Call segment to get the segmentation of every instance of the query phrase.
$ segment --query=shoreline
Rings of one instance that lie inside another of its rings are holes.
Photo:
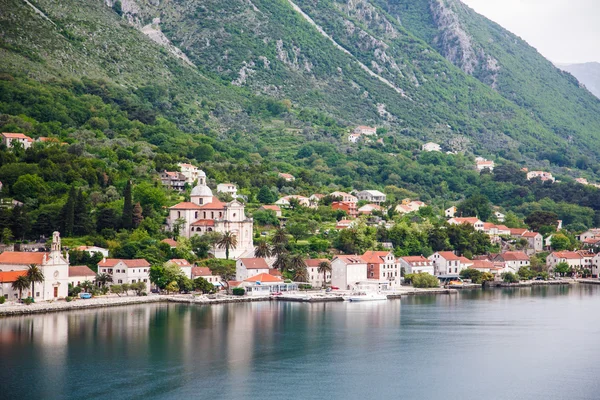
[[[28,306],[23,304],[8,304],[0,305],[0,319],[7,317],[68,311],[72,311],[133,305],[159,303],[172,303],[196,305],[213,305],[237,303],[246,303],[264,301],[281,301],[311,303],[334,302],[344,301],[341,294],[325,294],[321,292],[288,294],[281,296],[236,297],[232,296],[210,298],[205,295],[153,295],[141,297],[98,297],[87,300],[78,299],[71,302],[62,301],[37,303]],[[388,300],[394,300],[406,297],[428,295],[451,295],[456,294],[461,290],[485,289],[482,285],[469,285],[461,287],[454,286],[446,288],[428,289],[407,288],[398,292],[387,294]],[[587,284],[600,284],[600,280],[580,279],[578,280],[543,281],[526,282],[511,284],[499,283],[485,288],[513,288],[558,285],[568,285],[580,283]]]

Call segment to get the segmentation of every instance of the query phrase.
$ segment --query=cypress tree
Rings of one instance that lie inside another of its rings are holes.
[[[122,217],[122,222],[121,224],[124,229],[131,229],[133,224],[133,207],[132,192],[131,181],[127,181],[127,184],[123,193],[124,201]]]
[[[75,212],[75,206],[77,194],[73,185],[69,192],[67,201],[64,206],[61,213],[62,220],[63,236],[71,236],[74,230]]]
[[[74,206],[74,226],[73,230],[76,235],[85,235],[90,233],[92,229],[92,223],[89,204],[87,199],[84,195],[81,189],[80,189],[77,194]]]
[[[141,223],[144,217],[143,216],[143,211],[140,202],[137,202],[134,207],[133,209],[132,222],[134,228],[137,228]]]

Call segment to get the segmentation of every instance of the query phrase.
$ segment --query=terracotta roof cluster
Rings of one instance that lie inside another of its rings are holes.
[[[528,255],[523,252],[519,251],[508,251],[498,255],[506,261],[529,261],[530,259]]]
[[[339,255],[334,258],[334,260],[339,259],[343,261],[347,264],[364,264],[365,262],[362,258],[361,256],[355,255]]]
[[[193,267],[192,270],[192,277],[198,277],[213,276],[212,271],[207,267]]]
[[[213,226],[215,225],[215,221],[210,219],[201,219],[196,221],[191,224],[193,226]]]
[[[421,255],[422,256],[410,256],[400,257],[401,259],[410,264],[414,266],[425,265],[432,265],[432,261],[428,259]]]
[[[4,132],[6,133],[2,133],[2,136],[13,139],[25,139],[30,142],[34,141],[33,140],[33,139],[21,133],[8,133]]]

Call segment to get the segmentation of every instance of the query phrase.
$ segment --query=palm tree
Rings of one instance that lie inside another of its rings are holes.
[[[35,283],[39,282],[40,283],[44,281],[44,275],[41,269],[36,266],[38,265],[34,264],[30,264],[28,269],[26,273],[26,276],[28,281],[31,285],[32,291],[32,298],[35,299],[35,292],[34,287]]]
[[[83,281],[80,285],[81,288],[85,290],[85,291],[89,293],[93,286],[93,284],[91,281],[87,280],[85,281]]]
[[[329,273],[333,270],[329,261],[323,261],[319,263],[318,268],[318,272],[323,273],[323,287],[325,286],[326,282],[326,275],[329,271]]]
[[[307,267],[302,254],[294,254],[289,260],[289,265],[294,272],[294,280],[301,282],[305,282],[308,281],[308,274]]]
[[[13,290],[18,290],[19,292],[19,300],[23,299],[22,298],[22,291],[28,289],[29,287],[29,282],[26,276],[22,275],[18,277],[17,278],[11,285]]]
[[[266,258],[270,257],[272,253],[269,244],[264,240],[260,240],[255,250],[254,255],[255,257],[260,258]]]
[[[308,282],[309,278],[307,269],[308,268],[304,267],[303,268],[299,268],[294,270],[294,281],[299,282]]]
[[[275,246],[280,245],[287,245],[288,241],[288,236],[286,231],[282,228],[278,228],[275,232],[271,240],[272,240],[272,244]]]
[[[114,281],[113,280],[112,276],[106,273],[101,273],[96,275],[96,283],[103,287],[108,283],[112,283]]]
[[[281,252],[283,253],[278,254],[276,259],[272,266],[277,269],[278,269],[283,272],[285,268],[288,263],[288,254],[285,252]]]
[[[221,237],[218,241],[217,244],[218,248],[223,249],[225,249],[226,255],[226,259],[229,259],[229,253],[230,249],[235,249],[237,246],[237,237],[233,234],[231,232],[227,231]]]
[[[283,244],[275,244],[271,249],[271,255],[274,256],[279,256],[279,255],[287,253],[287,250],[285,245]]]

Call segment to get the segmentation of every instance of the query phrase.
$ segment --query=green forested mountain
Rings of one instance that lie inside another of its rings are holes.
[[[160,235],[164,208],[180,200],[177,194],[167,192],[157,185],[157,171],[176,168],[177,162],[192,161],[204,168],[212,184],[233,180],[255,205],[261,188],[276,195],[370,188],[385,189],[391,198],[418,197],[440,209],[478,192],[494,204],[523,216],[534,210],[554,211],[568,224],[587,227],[597,222],[600,193],[595,187],[574,184],[572,179],[580,176],[597,181],[600,122],[600,104],[571,75],[559,71],[522,41],[454,1],[373,1],[283,0],[100,1],[0,0],[0,131],[58,138],[65,146],[37,143],[27,151],[0,148],[0,179],[3,183],[2,195],[24,203],[29,218],[0,212],[0,230],[9,227],[16,237],[34,237],[64,228],[65,204],[85,198],[93,220],[72,229],[75,236],[120,227],[124,187],[132,179],[134,202],[140,202],[144,215],[143,228],[152,235]],[[355,124],[378,126],[383,143],[349,144],[346,135]],[[563,182],[554,186],[524,179],[518,168],[525,165],[549,169]],[[503,165],[494,176],[475,171],[472,155],[485,155]],[[460,154],[422,153],[419,146],[430,139]],[[277,178],[277,171],[293,173],[297,179],[291,184]]]
[[[573,74],[591,93],[600,98],[600,63],[596,62],[587,62],[589,63],[569,64],[556,65],[563,70]]]

